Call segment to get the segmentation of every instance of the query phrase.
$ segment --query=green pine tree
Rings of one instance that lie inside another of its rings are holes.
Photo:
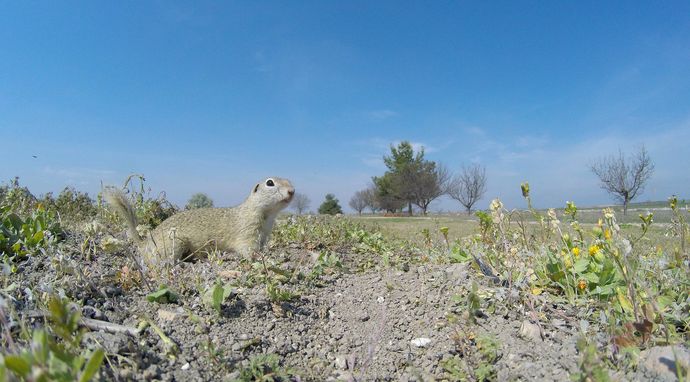
[[[325,196],[325,200],[318,209],[319,214],[327,214],[334,215],[342,212],[342,208],[339,204],[338,198],[337,200],[334,195],[329,193]]]

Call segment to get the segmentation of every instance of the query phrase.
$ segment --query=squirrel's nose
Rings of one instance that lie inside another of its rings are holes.
[[[288,195],[293,196],[295,192],[295,190],[294,189],[290,189],[286,192],[288,192]]]

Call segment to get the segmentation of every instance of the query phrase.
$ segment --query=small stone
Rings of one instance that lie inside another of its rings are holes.
[[[157,378],[160,374],[160,369],[157,365],[153,364],[148,367],[148,368],[144,370],[143,375],[143,379],[146,380],[151,380]]]
[[[524,320],[521,325],[519,330],[519,334],[521,338],[532,340],[534,341],[541,340],[541,331],[539,326],[530,322],[529,320]]]
[[[384,303],[385,299],[383,296],[379,296],[377,299],[377,302],[380,303]]]
[[[676,381],[676,362],[686,367],[690,364],[690,351],[686,348],[682,346],[675,346],[675,352],[678,358],[675,358],[672,346],[658,346],[640,352],[640,365],[645,369],[656,377],[663,381]]]
[[[99,347],[103,347],[107,352],[116,354],[126,352],[131,350],[130,341],[127,336],[114,334],[103,332],[94,332],[86,332],[83,338],[89,344],[93,342],[95,344]]]
[[[338,355],[335,359],[334,364],[337,370],[346,370],[347,368],[347,359],[346,357],[342,355]]]
[[[188,362],[184,364],[181,368],[181,370],[187,370],[191,367],[189,363]]]
[[[175,310],[159,309],[158,312],[158,316],[160,320],[164,321],[168,321],[170,322],[187,315],[186,314],[182,308],[179,308]]]
[[[359,317],[360,321],[365,322],[369,320],[370,318],[370,317],[367,312],[363,312]]]
[[[105,293],[109,296],[117,296],[122,295],[122,288],[119,287],[109,286],[105,288]]]
[[[416,347],[424,348],[425,347],[431,343],[431,339],[429,338],[416,338],[412,340],[411,339],[411,344]]]
[[[221,270],[218,274],[221,278],[228,279],[236,279],[241,277],[241,272],[237,270]]]

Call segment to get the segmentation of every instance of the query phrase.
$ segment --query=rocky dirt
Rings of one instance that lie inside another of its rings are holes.
[[[483,276],[468,263],[458,264],[421,263],[399,269],[378,264],[364,270],[356,270],[357,255],[345,252],[337,253],[345,267],[323,275],[316,281],[303,278],[283,284],[300,296],[287,303],[271,304],[264,283],[250,280],[250,276],[259,272],[251,267],[253,261],[229,255],[177,265],[169,276],[170,286],[180,295],[177,303],[162,304],[146,301],[146,286],[123,283],[122,267],[133,267],[126,250],[113,255],[101,254],[74,263],[55,255],[39,255],[22,262],[9,281],[17,283],[14,306],[19,315],[40,308],[41,293],[60,293],[76,303],[85,317],[136,328],[143,318],[151,320],[177,345],[173,352],[150,326],[137,335],[91,331],[85,338],[87,347],[103,346],[109,354],[99,376],[105,380],[213,381],[237,379],[252,357],[262,354],[275,354],[296,381],[403,381],[456,380],[452,365],[473,369],[488,367],[487,379],[505,381],[563,381],[578,370],[577,340],[582,331],[581,312],[567,305],[552,302],[545,296],[520,296],[516,290],[497,284]],[[676,380],[670,372],[669,348],[652,347],[641,354],[639,365],[627,374],[611,372],[614,380]],[[309,274],[317,255],[308,249],[292,246],[287,248],[271,248],[266,255],[270,262],[297,273]],[[234,286],[233,293],[223,304],[221,314],[202,302],[202,292],[217,279]],[[587,335],[605,347],[608,338],[589,325]],[[479,310],[470,309],[468,303],[475,282]],[[79,243],[78,238],[69,238],[62,252]],[[42,325],[41,319],[24,317],[29,324]],[[678,347],[678,351],[690,358],[686,348]]]

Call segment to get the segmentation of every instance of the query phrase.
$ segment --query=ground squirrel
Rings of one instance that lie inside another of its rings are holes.
[[[208,250],[232,251],[243,254],[261,250],[268,241],[277,214],[291,202],[295,192],[290,180],[272,177],[254,186],[249,196],[240,205],[229,208],[202,208],[189,210],[178,213],[167,219],[143,238],[137,232],[137,221],[133,208],[122,191],[113,187],[105,188],[103,194],[105,199],[126,222],[129,234],[136,243],[142,256],[154,262],[162,256],[171,256],[175,259],[186,259],[202,255]]]

